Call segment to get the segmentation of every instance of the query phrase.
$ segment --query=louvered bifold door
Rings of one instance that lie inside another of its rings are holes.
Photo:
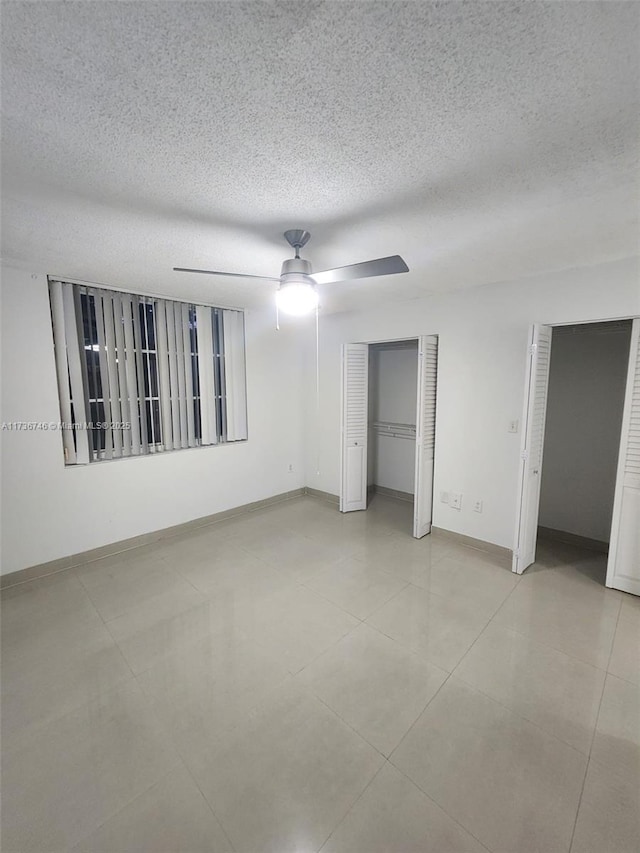
[[[635,319],[633,323],[629,363],[619,455],[609,553],[606,582],[607,586],[640,596],[640,319]]]
[[[367,344],[344,344],[342,350],[342,442],[340,511],[345,512],[367,509],[367,443],[368,421],[368,361],[369,353]]]
[[[540,496],[541,474],[546,415],[551,350],[552,330],[551,326],[533,325],[529,348],[528,375],[528,390],[524,434],[524,443],[521,453],[521,474],[520,510],[518,517],[517,545],[514,554],[513,569],[520,574],[535,561]]]
[[[414,521],[413,534],[415,538],[421,538],[431,532],[432,520],[436,409],[437,371],[438,340],[436,336],[421,336],[419,340],[419,351],[416,423],[416,442],[414,498]]]

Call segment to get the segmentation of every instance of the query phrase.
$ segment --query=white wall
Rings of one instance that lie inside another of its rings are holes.
[[[246,336],[249,436],[247,443],[195,449],[65,468],[59,432],[2,432],[2,574],[184,522],[300,487],[304,484],[303,425],[302,401],[304,374],[301,343],[303,331],[292,323],[275,332],[272,314],[246,313]],[[46,275],[7,268],[2,269],[2,421],[55,421],[60,419]]]
[[[629,353],[631,326],[630,322],[626,329],[583,326],[555,329],[553,333],[542,475],[539,525],[602,541],[609,541]]]
[[[388,349],[372,347],[370,363],[370,390],[373,405],[370,409],[370,426],[375,420],[416,425],[417,381],[417,361],[417,343],[411,348]],[[414,493],[415,466],[415,441],[376,434],[374,430],[370,429],[369,438],[373,450],[372,457],[373,471],[369,481],[376,485],[412,494]]]
[[[321,404],[319,417],[309,394],[307,484],[334,494],[339,493],[340,389],[340,345],[345,342],[403,339],[425,334],[439,334],[439,379],[436,426],[434,525],[510,548],[513,547],[517,483],[520,466],[520,434],[508,433],[509,420],[522,418],[529,324],[570,322],[640,315],[639,258],[631,258],[601,265],[570,270],[384,306],[371,311],[321,317],[320,330],[320,376]],[[464,495],[460,512],[439,501],[440,491],[458,491]],[[472,511],[472,502],[482,498],[485,510],[480,514]],[[308,343],[313,344],[310,324]],[[309,388],[315,385],[309,372]]]

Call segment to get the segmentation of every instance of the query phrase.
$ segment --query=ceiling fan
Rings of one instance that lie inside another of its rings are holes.
[[[261,276],[212,270],[204,270],[174,267],[174,271],[257,279],[280,282],[276,297],[276,303],[279,310],[289,314],[302,315],[314,310],[318,305],[318,296],[316,285],[386,275],[409,272],[409,268],[403,259],[398,255],[391,256],[313,273],[310,262],[300,257],[300,251],[307,243],[311,236],[308,231],[300,229],[292,229],[284,232],[284,237],[295,252],[295,256],[283,262],[280,277]]]

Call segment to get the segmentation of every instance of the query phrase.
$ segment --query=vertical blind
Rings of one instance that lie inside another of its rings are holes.
[[[130,294],[51,279],[49,283],[65,463],[77,464],[247,439],[244,312]]]

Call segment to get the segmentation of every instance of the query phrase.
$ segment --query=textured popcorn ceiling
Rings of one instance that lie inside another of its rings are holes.
[[[53,2],[5,2],[2,9],[3,257],[28,269],[231,305],[248,306],[271,300],[276,284],[173,274],[172,265],[276,275],[289,251],[280,234],[287,227],[306,227],[313,233],[305,253],[317,270],[400,252],[412,269],[408,275],[324,286],[321,301],[327,312],[477,285],[575,265],[586,265],[637,253],[640,4],[631,2],[330,2]]]

